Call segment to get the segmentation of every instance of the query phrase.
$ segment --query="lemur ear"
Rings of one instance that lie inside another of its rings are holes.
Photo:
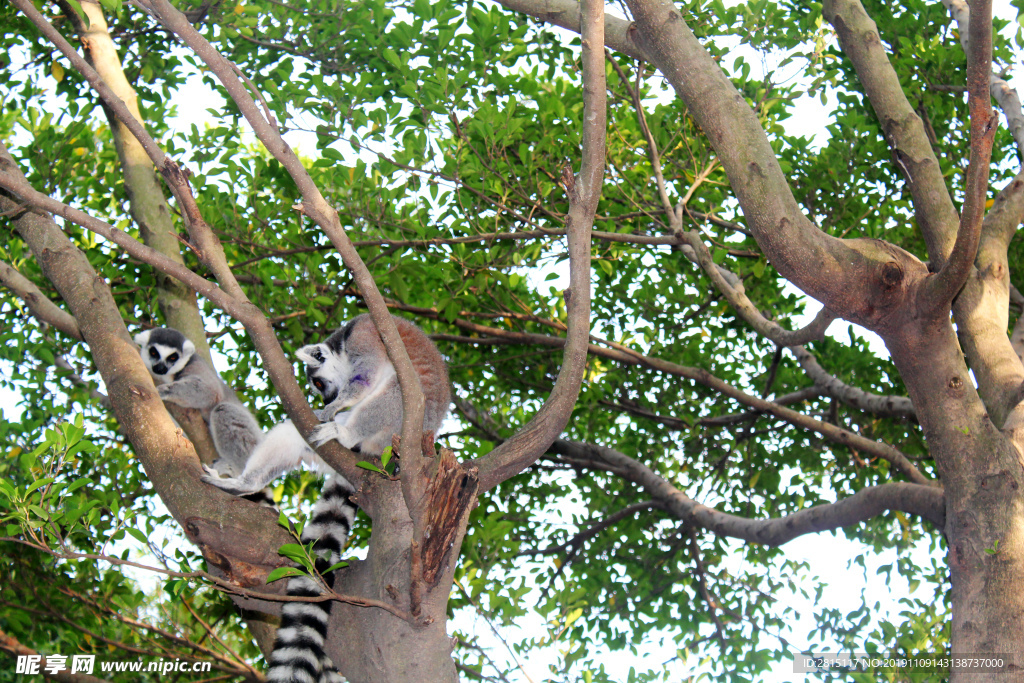
[[[304,346],[297,350],[296,356],[307,365],[314,367],[320,367],[323,363],[325,359],[325,346],[320,344]]]
[[[135,335],[133,340],[135,344],[141,348],[146,346],[148,342],[152,330],[146,330]]]
[[[189,339],[185,339],[183,346],[183,353],[187,355],[191,355],[195,353],[195,347],[193,343]]]

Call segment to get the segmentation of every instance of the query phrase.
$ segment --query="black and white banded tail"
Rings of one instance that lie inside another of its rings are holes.
[[[324,647],[332,601],[314,603],[294,602],[284,603],[281,620],[270,662],[267,681],[273,683],[341,683],[343,679],[325,653]],[[319,556],[316,561],[316,569],[322,574],[326,569],[340,561],[341,551],[346,544],[356,510],[348,497],[355,492],[352,486],[341,474],[331,473],[325,481],[320,499],[314,507],[311,519],[304,529],[300,537],[303,544],[314,542],[314,550]],[[314,598],[321,595],[320,587],[310,576],[289,578],[286,595]],[[323,577],[333,587],[333,573]]]

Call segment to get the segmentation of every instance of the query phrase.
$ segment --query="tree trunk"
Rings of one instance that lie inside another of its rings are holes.
[[[908,320],[897,335],[885,339],[914,403],[931,452],[940,471],[945,490],[947,555],[952,585],[952,614],[951,652],[954,657],[1004,657],[1015,664],[1016,678],[1009,679],[1002,673],[976,674],[967,669],[953,671],[951,680],[1024,680],[1024,557],[1024,464],[1015,443],[992,423],[976,391],[949,320],[927,323]]]

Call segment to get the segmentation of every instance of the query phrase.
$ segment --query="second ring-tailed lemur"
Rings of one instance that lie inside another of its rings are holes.
[[[346,447],[368,455],[380,455],[391,442],[392,436],[401,432],[403,415],[402,400],[395,372],[371,318],[366,314],[356,317],[319,344],[304,346],[296,352],[314,389],[324,399],[325,407],[317,414],[323,423],[312,434],[309,441],[317,446],[334,438]],[[356,510],[347,497],[354,492],[350,482],[329,468],[310,447],[289,420],[273,428],[248,459],[241,475],[222,479],[214,467],[203,480],[238,496],[261,489],[275,477],[305,462],[330,473],[310,521],[300,536],[302,544],[314,543],[319,571],[338,562]],[[280,682],[329,683],[341,680],[324,650],[331,601],[314,603],[286,602],[282,609],[282,619],[271,657],[268,681]],[[395,317],[394,321],[422,385],[425,399],[423,430],[437,433],[448,411],[451,396],[447,367],[438,349],[421,330],[408,321]],[[287,595],[317,597],[321,588],[308,576],[289,579]],[[325,579],[333,585],[333,573]]]
[[[323,397],[326,406],[317,414],[323,423],[310,435],[310,443],[318,446],[335,438],[346,448],[371,455],[380,455],[391,442],[392,435],[400,433],[403,413],[401,395],[394,369],[388,358],[383,343],[367,313],[353,319],[321,343],[300,348],[295,355],[306,364],[306,374],[316,393]],[[216,478],[222,473],[218,467],[206,468],[209,475],[204,480],[229,492],[240,495],[259,490],[279,475],[296,467],[303,462],[324,470],[328,467],[304,440],[289,420],[273,428],[247,461],[243,472],[234,477]],[[421,383],[425,398],[424,431],[437,432],[449,408],[450,394],[447,367],[437,348],[419,328],[404,319],[393,317]]]
[[[206,361],[196,354],[194,344],[179,331],[172,328],[154,328],[140,333],[134,338],[147,368],[157,384],[158,395],[165,401],[187,408],[199,409],[208,426],[219,458],[213,465],[217,470],[234,476],[243,472],[250,455],[263,438],[262,430],[252,415]]]

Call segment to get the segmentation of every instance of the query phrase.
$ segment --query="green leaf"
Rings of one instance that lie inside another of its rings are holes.
[[[290,543],[282,545],[278,550],[278,553],[296,562],[303,563],[308,562],[308,554],[306,550],[302,545]]]
[[[266,583],[269,584],[274,582],[282,578],[297,576],[304,576],[305,574],[297,568],[291,567],[278,567],[271,571],[267,576]]]
[[[122,0],[100,0],[102,7],[108,12],[117,16],[120,16],[122,12]]]
[[[51,483],[56,479],[53,477],[47,477],[35,481],[30,484],[26,489],[26,495],[30,494],[38,489]]]
[[[126,531],[134,538],[140,542],[144,544],[148,544],[148,537],[142,532],[134,528],[126,527]]]
[[[389,283],[392,290],[397,298],[402,301],[410,301],[410,296],[409,291],[401,274],[397,269],[389,274]]]
[[[69,485],[65,491],[67,495],[86,485],[93,484],[93,480],[88,477],[80,477],[74,481]]]
[[[339,569],[344,568],[348,566],[348,562],[341,561],[333,565],[332,565],[322,572],[323,575],[326,575]]]
[[[386,48],[382,51],[382,55],[387,62],[393,66],[397,68],[402,68],[402,64],[397,54],[392,48]]]

